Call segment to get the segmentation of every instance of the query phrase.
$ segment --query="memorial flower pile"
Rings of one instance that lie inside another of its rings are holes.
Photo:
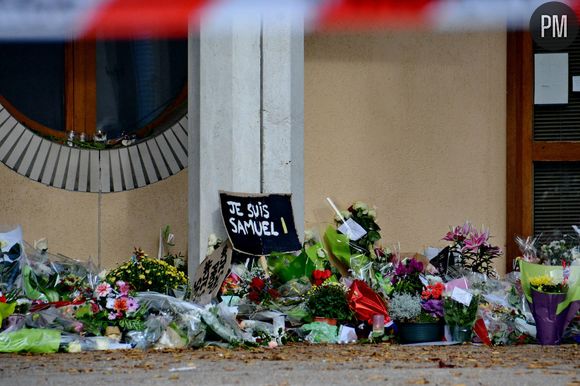
[[[398,247],[386,248],[381,245],[381,232],[375,208],[358,200],[343,211],[336,210],[336,224],[329,226],[319,241],[313,232],[302,245],[295,241],[283,252],[269,251],[262,256],[251,256],[235,246],[232,239],[221,240],[213,234],[209,241],[208,255],[195,273],[193,291],[188,295],[189,280],[176,260],[185,260],[184,256],[167,254],[162,259],[151,258],[141,249],[136,248],[130,260],[107,272],[97,274],[93,265],[48,254],[46,250],[27,253],[16,274],[14,290],[6,288],[6,277],[17,271],[0,272],[0,351],[14,351],[26,346],[40,352],[73,351],[118,348],[192,348],[215,342],[235,346],[278,346],[287,340],[311,342],[348,343],[355,341],[436,342],[443,339],[444,324],[448,326],[447,341],[479,341],[491,345],[520,344],[535,341],[545,344],[557,344],[565,340],[565,329],[580,308],[580,269],[574,265],[546,266],[519,260],[521,271],[500,280],[492,264],[502,252],[492,244],[489,229],[475,228],[468,222],[450,229],[443,239],[449,243],[445,270],[424,255],[401,253]],[[544,253],[566,257],[577,246],[558,243],[544,249]],[[529,237],[520,244],[526,248],[526,260],[533,261],[537,249]],[[267,218],[269,222],[291,234],[289,223]],[[37,343],[44,336],[50,336],[50,342]],[[265,201],[260,207],[265,209],[272,210]]]

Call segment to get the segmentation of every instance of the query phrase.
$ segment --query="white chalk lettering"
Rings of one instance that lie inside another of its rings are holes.
[[[229,211],[231,214],[235,214],[239,216],[243,216],[243,212],[241,212],[240,207],[241,207],[241,203],[232,201],[227,201],[227,205],[229,206]]]

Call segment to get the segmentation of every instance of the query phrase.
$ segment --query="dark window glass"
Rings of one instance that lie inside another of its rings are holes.
[[[132,133],[150,124],[175,101],[176,97],[182,92],[187,80],[187,46],[185,40],[138,40],[136,41],[98,41],[96,50],[97,64],[97,128],[106,130],[109,137],[119,137],[123,132]]]
[[[542,241],[547,242],[562,238],[563,234],[571,234],[573,225],[580,225],[580,162],[534,162],[534,192],[533,196],[534,208],[534,231],[536,235],[542,234]]]
[[[0,43],[0,95],[16,108],[22,114],[45,126],[61,131],[65,131],[64,110],[64,43]]]

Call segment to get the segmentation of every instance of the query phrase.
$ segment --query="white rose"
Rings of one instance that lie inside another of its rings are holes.
[[[210,246],[214,246],[218,243],[218,239],[216,235],[213,233],[209,235],[208,240],[208,245]]]
[[[359,201],[356,201],[353,205],[353,209],[357,210],[361,209],[364,211],[368,211],[369,208],[367,204],[363,202]]]
[[[373,218],[371,219],[376,219],[376,210],[374,209],[369,209],[368,212],[369,217]]]
[[[313,240],[314,238],[314,232],[312,230],[308,229],[309,230],[305,230],[304,234],[304,238],[305,242],[308,241]]]

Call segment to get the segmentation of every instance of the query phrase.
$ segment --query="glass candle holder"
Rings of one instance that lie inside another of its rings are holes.
[[[384,315],[380,314],[375,314],[377,315],[373,315],[373,333],[377,333],[383,334],[384,332]]]

